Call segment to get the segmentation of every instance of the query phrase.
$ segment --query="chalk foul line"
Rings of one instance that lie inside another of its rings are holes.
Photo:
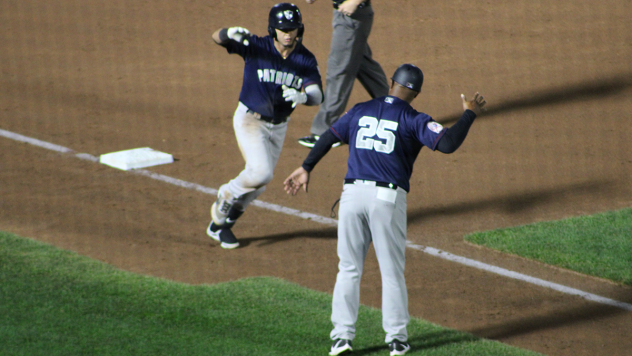
[[[586,300],[623,309],[632,312],[632,304],[618,301],[580,290],[495,266],[430,247],[419,245],[407,240],[407,247],[433,256],[506,277],[518,280],[567,294],[577,296]],[[61,146],[0,129],[0,136],[57,152],[67,154],[71,154],[80,159],[92,162],[99,163],[99,158],[86,153],[77,153],[71,149]],[[218,190],[167,176],[142,169],[135,169],[128,172],[187,189],[198,191],[210,195],[217,195]],[[337,220],[266,202],[256,200],[251,203],[258,207],[332,226],[337,226]]]
[[[632,304],[625,303],[573,288],[516,272],[457,255],[452,254],[435,248],[418,245],[407,240],[407,247],[424,252],[430,255],[454,262],[496,274],[525,282],[567,294],[577,296],[587,300],[620,308],[625,310],[632,311]]]

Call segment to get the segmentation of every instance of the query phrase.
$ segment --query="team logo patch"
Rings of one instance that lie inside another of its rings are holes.
[[[293,16],[293,11],[289,10],[285,10],[284,13],[285,18],[288,20],[292,20]]]
[[[393,98],[389,97],[386,97],[385,100],[386,103],[392,104],[393,102]]]
[[[412,83],[408,83],[407,81],[406,86],[407,87],[410,89],[413,89],[413,84]]]
[[[431,131],[436,133],[438,134],[443,130],[443,126],[436,122],[432,121],[428,123],[427,126]]]

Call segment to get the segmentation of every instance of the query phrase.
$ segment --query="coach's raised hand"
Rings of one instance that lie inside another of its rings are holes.
[[[479,115],[484,111],[487,109],[483,107],[486,105],[486,102],[482,95],[480,95],[477,91],[474,96],[474,99],[469,101],[467,100],[464,94],[461,94],[462,101],[463,107],[464,110],[468,110],[468,109],[474,112],[478,115]]]

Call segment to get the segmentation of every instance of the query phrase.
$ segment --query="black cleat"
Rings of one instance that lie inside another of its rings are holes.
[[[225,226],[220,226],[211,221],[208,228],[206,232],[208,236],[219,242],[222,248],[227,249],[234,249],[239,247],[239,243],[235,236],[232,232],[230,228]]]

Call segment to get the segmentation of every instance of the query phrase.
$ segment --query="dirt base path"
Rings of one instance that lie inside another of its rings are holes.
[[[611,0],[599,3],[584,1],[561,5],[543,1],[472,3],[452,1],[421,5],[414,0],[373,1],[376,17],[370,42],[375,57],[390,75],[400,63],[411,62],[423,68],[426,78],[421,96],[412,105],[449,125],[459,114],[461,93],[482,92],[489,101],[490,114],[477,120],[462,148],[451,156],[424,150],[416,164],[409,196],[408,240],[627,303],[632,302],[631,288],[469,245],[462,238],[470,232],[593,213],[632,206],[632,161],[630,113],[632,109],[632,45],[631,3]],[[232,1],[132,2],[119,0],[74,2],[65,0],[25,2],[10,0],[0,3],[0,128],[95,156],[124,149],[149,147],[174,154],[176,163],[150,168],[155,172],[216,189],[243,168],[230,123],[241,85],[243,61],[213,44],[210,34],[218,28],[239,25],[263,36],[271,1],[247,5]],[[244,248],[226,251],[204,235],[214,197],[4,138],[0,138],[0,229],[67,248],[127,270],[190,283],[212,283],[259,275],[277,276],[331,294],[337,270],[336,229],[252,206],[234,229]],[[450,327],[550,355],[628,355],[632,349],[632,313],[470,268],[410,250],[406,253],[411,315]],[[308,132],[316,108],[299,107],[293,115],[276,175],[261,200],[325,216],[339,195],[347,156],[346,148],[334,149],[314,171],[309,194],[290,198],[281,190],[282,181],[308,153],[294,141]],[[331,32],[331,7],[327,0],[311,5],[300,3],[306,28],[304,44],[317,56],[324,76]],[[362,283],[362,304],[380,307],[381,283],[375,255],[369,255]],[[358,84],[350,102],[369,99]]]

